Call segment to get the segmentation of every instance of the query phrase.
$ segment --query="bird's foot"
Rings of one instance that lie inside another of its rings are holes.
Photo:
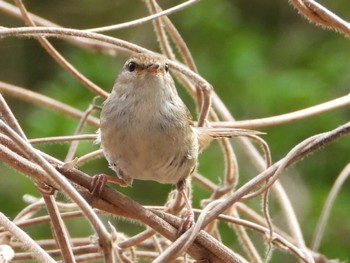
[[[190,210],[188,210],[185,216],[182,220],[177,232],[177,236],[181,236],[183,234],[192,227],[195,223],[194,218],[194,214],[192,209]]]
[[[109,182],[117,184],[122,186],[126,186],[128,185],[127,182],[122,179],[116,177],[110,176],[103,174],[99,174],[94,176],[90,185],[90,191],[92,196],[95,196],[100,197],[103,191],[103,189],[106,183]]]
[[[192,208],[191,203],[189,199],[185,190],[185,186],[186,182],[185,180],[182,180],[177,183],[177,191],[182,195],[187,211],[185,216],[182,220],[179,229],[178,227],[177,235],[180,236],[184,233],[189,229],[190,229],[193,224],[194,226],[195,221],[194,220],[194,213]]]

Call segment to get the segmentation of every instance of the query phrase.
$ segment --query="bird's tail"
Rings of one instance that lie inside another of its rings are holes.
[[[209,145],[210,143],[213,139],[228,138],[236,137],[241,136],[257,135],[261,135],[265,133],[253,130],[252,130],[236,128],[232,128],[208,127],[195,127],[194,129],[196,130],[200,147],[202,149]]]

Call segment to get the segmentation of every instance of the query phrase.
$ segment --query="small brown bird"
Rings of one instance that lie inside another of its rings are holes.
[[[203,147],[209,144],[213,138],[229,137],[255,133],[247,130],[224,128],[214,128],[194,127],[191,114],[181,99],[178,95],[174,82],[169,72],[169,66],[163,57],[145,54],[135,54],[125,64],[114,85],[112,92],[104,103],[101,114],[99,139],[105,156],[111,167],[116,173],[118,177],[102,175],[95,176],[92,187],[92,193],[100,193],[106,182],[112,182],[125,186],[130,186],[134,179],[145,180],[151,180],[166,184],[176,184],[178,190],[182,195],[186,204],[187,212],[180,231],[185,231],[191,226],[194,216],[190,202],[187,197],[185,189],[185,179],[195,171],[198,155]]]

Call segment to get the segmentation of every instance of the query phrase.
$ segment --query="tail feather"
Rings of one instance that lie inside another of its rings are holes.
[[[239,136],[260,135],[261,135],[265,133],[253,130],[234,128],[223,128],[201,127],[194,127],[195,130],[198,136],[198,141],[201,149],[202,149],[209,145],[212,140],[215,139],[226,138],[230,138]]]

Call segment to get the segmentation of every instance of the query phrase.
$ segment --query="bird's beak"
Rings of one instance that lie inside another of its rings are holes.
[[[148,72],[154,73],[157,72],[157,71],[160,66],[160,64],[158,63],[152,63],[148,64],[146,68]]]

